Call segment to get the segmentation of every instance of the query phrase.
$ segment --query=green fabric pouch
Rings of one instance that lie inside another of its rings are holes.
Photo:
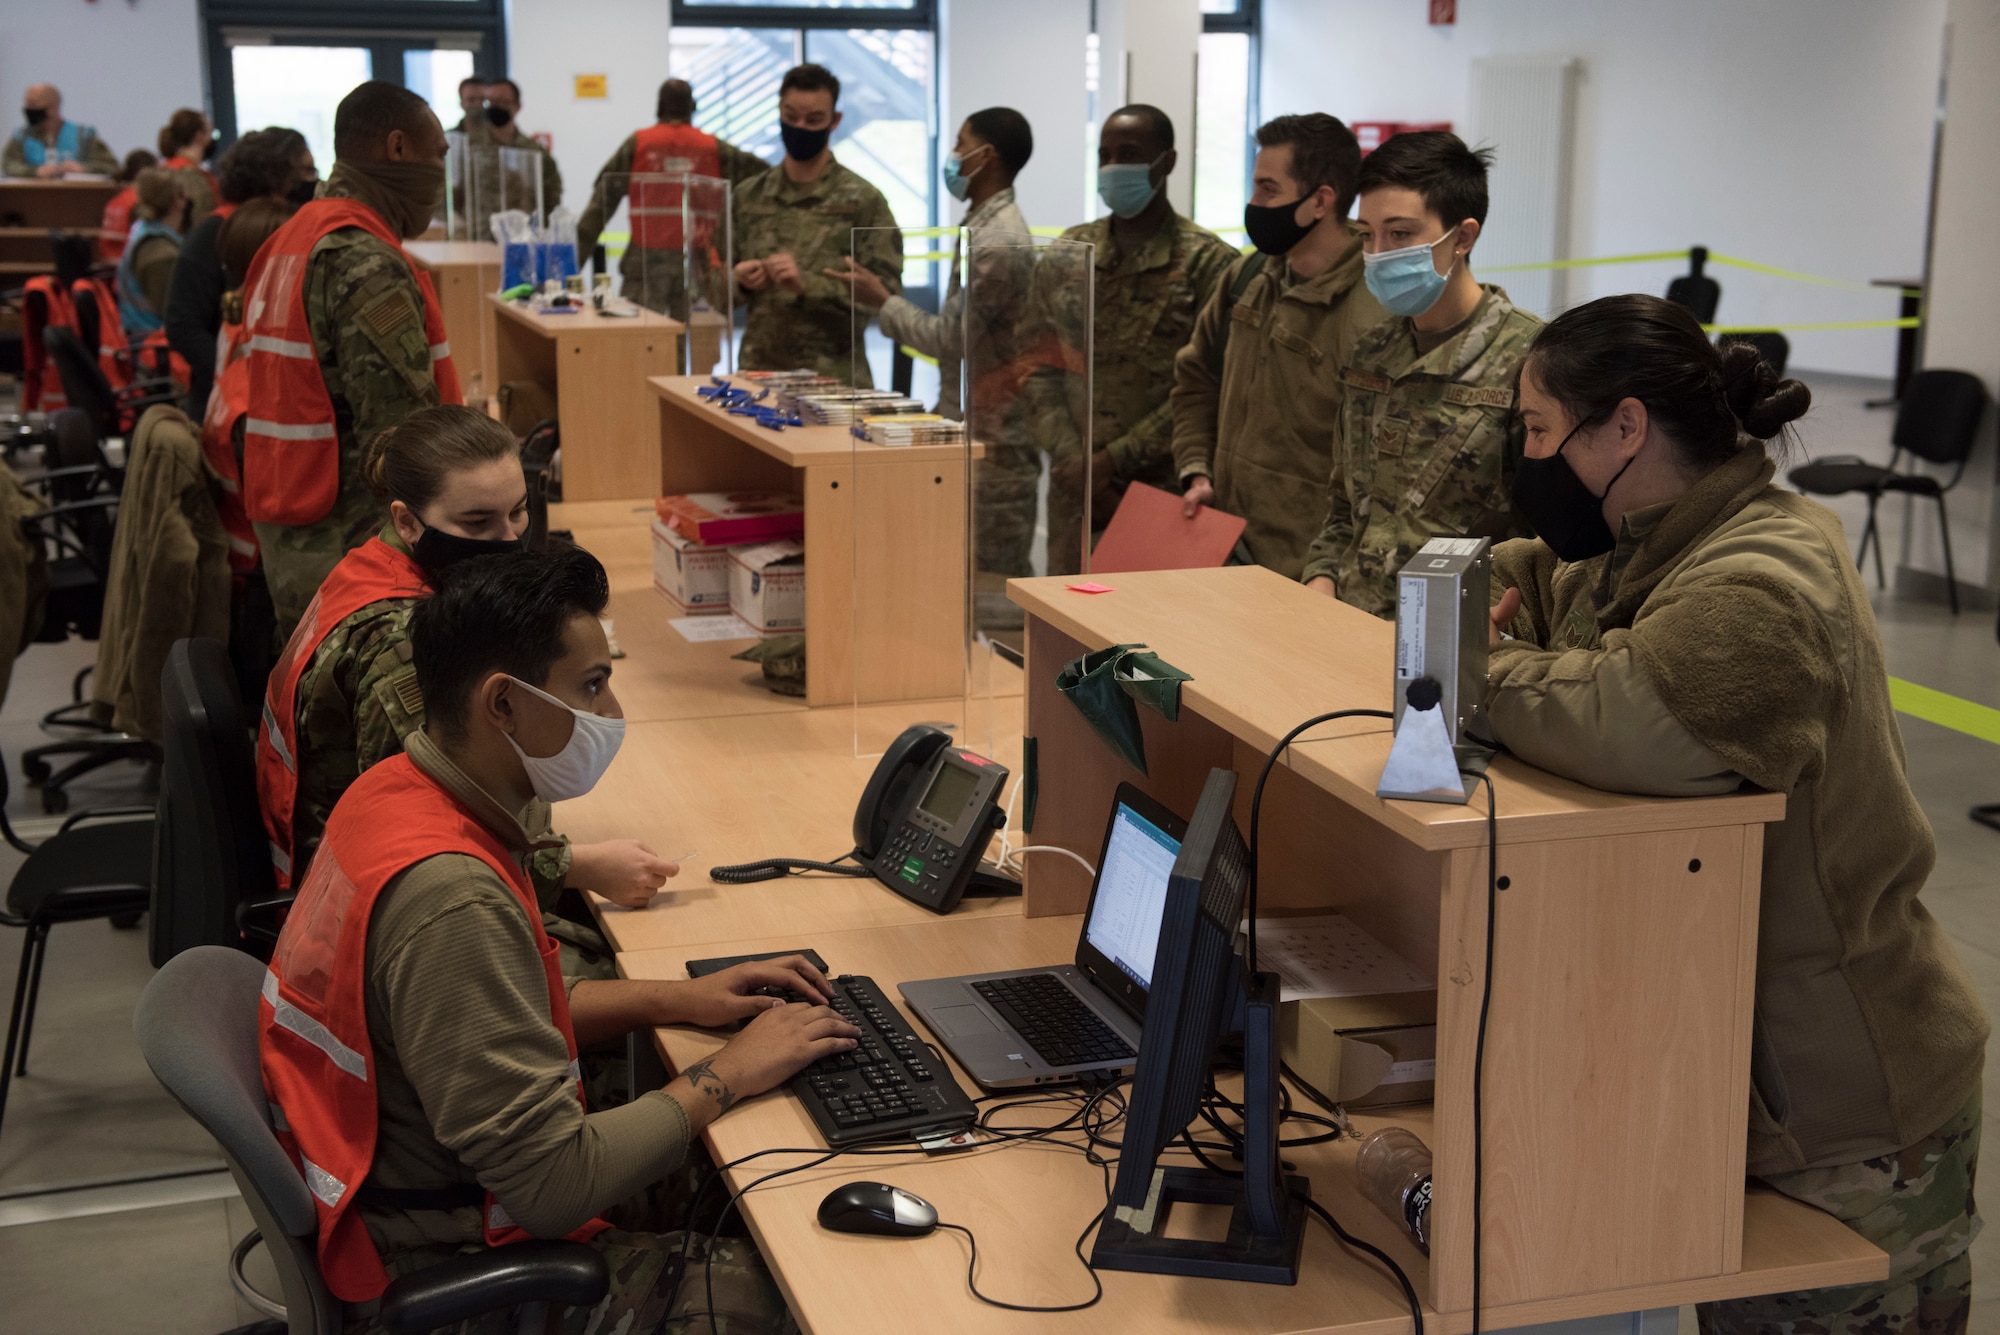
[[[1068,698],[1102,740],[1143,775],[1147,773],[1144,744],[1135,702],[1143,702],[1170,721],[1177,721],[1181,683],[1192,678],[1156,657],[1139,644],[1122,644],[1089,653],[1063,666],[1056,679],[1057,690]]]

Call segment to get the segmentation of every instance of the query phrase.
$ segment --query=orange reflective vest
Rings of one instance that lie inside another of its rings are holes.
[[[122,257],[132,220],[132,210],[136,203],[136,188],[128,184],[108,201],[102,214],[99,241],[99,255],[104,261],[116,262]]]
[[[684,187],[681,181],[643,180],[646,176],[692,176],[719,177],[720,171],[716,137],[683,122],[650,126],[637,131],[632,178],[628,187],[628,203],[633,246],[650,249],[680,250],[684,243],[682,219]]]
[[[235,574],[248,574],[260,566],[260,551],[255,532],[243,503],[234,432],[248,411],[249,396],[248,339],[240,323],[223,323],[217,339],[217,371],[202,425],[203,455],[221,490],[216,509],[228,537],[230,567]]]
[[[563,1035],[576,1097],[584,1101],[577,1050],[556,944],[546,936],[530,879],[499,838],[404,754],[375,765],[351,787],[332,813],[324,841],[287,918],[262,986],[259,1044],[264,1086],[278,1134],[316,1200],[318,1264],[332,1294],[346,1302],[364,1302],[380,1297],[390,1278],[354,1205],[374,1159],[379,1112],[365,1002],[368,928],[374,904],[390,882],[418,862],[443,853],[469,854],[490,866],[513,890],[532,929],[547,983],[549,1019]],[[499,1245],[527,1239],[488,1192],[482,1213],[486,1243]],[[593,1219],[570,1237],[583,1242],[609,1225]]]
[[[305,311],[304,286],[309,255],[320,240],[340,228],[360,228],[401,252],[401,241],[377,212],[356,200],[324,197],[308,203],[263,243],[248,274],[245,322],[250,344],[250,414],[246,420],[243,478],[245,506],[252,520],[289,525],[315,524],[333,509],[340,487],[338,430],[332,400],[322,377]],[[435,382],[443,403],[462,403],[437,296],[429,275],[413,264],[410,271],[421,296]]]
[[[77,326],[73,302],[53,275],[38,275],[27,280],[23,290],[23,383],[21,406],[24,412],[40,411],[53,413],[68,406],[57,369],[44,344],[43,331],[49,327],[65,328],[75,333]],[[117,318],[115,305],[110,317],[115,324]]]
[[[280,891],[292,887],[294,866],[293,813],[297,790],[296,710],[298,686],[325,637],[348,616],[378,601],[424,597],[431,591],[426,576],[414,559],[375,537],[347,553],[322,583],[269,676],[257,746],[257,786],[276,880]]]

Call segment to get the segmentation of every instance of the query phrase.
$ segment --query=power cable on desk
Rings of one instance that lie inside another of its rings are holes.
[[[1342,1244],[1371,1256],[1385,1266],[1397,1281],[1409,1306],[1413,1327],[1414,1335],[1423,1335],[1424,1323],[1422,1309],[1414,1288],[1405,1272],[1386,1252],[1347,1232],[1320,1202],[1307,1198],[1302,1203],[1327,1224]]]
[[[1488,1019],[1492,995],[1499,877],[1497,871],[1497,799],[1491,777],[1483,769],[1474,775],[1487,789],[1488,876],[1483,979],[1476,1034],[1473,1085],[1472,1289],[1472,1316],[1471,1335],[1479,1335],[1481,1328],[1481,1306],[1483,1270],[1483,1076]]]
[[[1020,855],[1032,852],[1056,853],[1068,857],[1079,864],[1095,878],[1097,870],[1086,858],[1070,849],[1052,845],[1028,845],[1016,848],[1012,845],[1010,836],[1015,804],[1018,799],[1025,776],[1017,776],[1015,780],[1005,808],[1005,819],[999,833],[1000,850],[995,859],[995,865],[1018,876],[1023,873],[1019,861]]]
[[[722,884],[743,884],[800,875],[810,872],[850,877],[864,877],[872,874],[866,865],[845,865],[851,862],[859,864],[860,850],[854,849],[829,862],[789,858],[773,858],[750,863],[717,866],[710,869],[710,879]]]

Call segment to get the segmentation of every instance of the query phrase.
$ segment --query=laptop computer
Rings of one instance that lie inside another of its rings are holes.
[[[999,1089],[1071,1081],[1087,1073],[1113,1079],[1128,1073],[1134,1065],[1170,874],[1187,830],[1184,821],[1131,785],[1121,784],[1116,794],[1073,964],[902,983],[899,989],[908,1005],[979,1085]]]

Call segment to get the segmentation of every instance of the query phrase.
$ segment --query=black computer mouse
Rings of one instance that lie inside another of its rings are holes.
[[[818,1210],[818,1220],[822,1227],[843,1232],[906,1237],[924,1236],[935,1230],[938,1218],[936,1209],[920,1197],[886,1183],[858,1181],[836,1188],[823,1199]]]

